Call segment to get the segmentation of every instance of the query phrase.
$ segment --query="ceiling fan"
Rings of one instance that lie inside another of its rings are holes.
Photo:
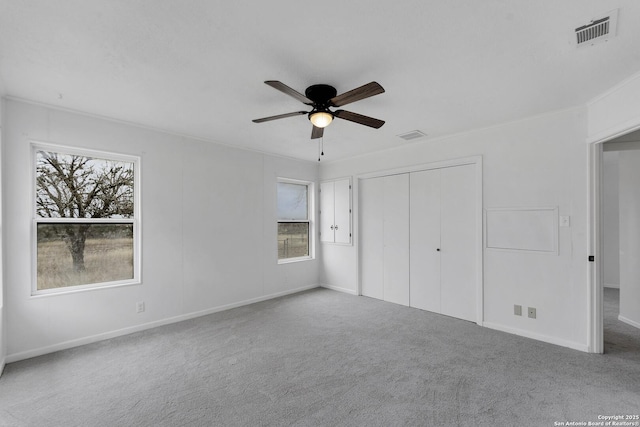
[[[309,86],[305,91],[305,95],[302,94],[279,81],[269,80],[264,83],[312,107],[312,111],[299,111],[256,119],[252,122],[258,123],[306,114],[313,125],[311,139],[322,138],[325,127],[329,125],[335,117],[378,129],[386,122],[374,118],[343,110],[330,111],[330,107],[338,107],[376,95],[386,92],[378,82],[369,83],[339,95],[334,87],[326,84],[320,84]]]

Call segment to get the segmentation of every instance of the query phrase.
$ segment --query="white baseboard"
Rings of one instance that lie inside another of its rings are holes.
[[[147,323],[112,331],[67,341],[52,345],[13,354],[7,355],[4,362],[11,363],[47,354],[104,340],[126,335],[137,332],[183,321],[231,309],[267,300],[316,288],[320,286],[316,284],[254,298],[238,302],[215,307],[208,309],[159,320]]]
[[[484,327],[501,331],[548,343],[565,347],[584,352],[588,352],[588,345],[541,334],[536,333],[516,328],[506,326],[489,322],[483,322]]]
[[[327,284],[321,284],[320,287],[337,291],[353,295],[357,295],[357,292],[351,289],[335,286]]]
[[[609,288],[618,289],[620,288],[620,285],[618,284],[609,284],[605,283],[604,286],[605,288]]]
[[[618,318],[618,320],[629,325],[634,327],[640,329],[640,323],[627,318],[621,315],[619,315]]]

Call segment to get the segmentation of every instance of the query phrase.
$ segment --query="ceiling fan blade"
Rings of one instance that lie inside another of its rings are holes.
[[[304,95],[293,89],[283,83],[279,81],[265,81],[266,84],[294,98],[305,104],[309,105],[313,105],[313,101],[308,98]]]
[[[371,82],[362,86],[334,97],[328,101],[332,107],[333,106],[338,107],[357,101],[385,92],[381,85],[376,82]]]
[[[318,126],[313,126],[312,130],[311,139],[315,139],[320,138],[323,136],[324,128],[316,127]]]
[[[299,115],[308,114],[308,112],[304,111],[298,111],[296,112],[295,112],[283,114],[256,119],[252,120],[254,123],[260,123],[268,121],[291,117]]]
[[[333,113],[335,117],[346,120],[350,121],[377,129],[384,125],[385,121],[380,120],[370,117],[347,111],[343,110],[338,110]]]

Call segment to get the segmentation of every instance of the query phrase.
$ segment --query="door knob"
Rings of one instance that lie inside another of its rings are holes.
[[[439,252],[442,250],[439,248],[435,249]]]

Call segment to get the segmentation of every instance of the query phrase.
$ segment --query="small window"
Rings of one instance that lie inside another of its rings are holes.
[[[90,152],[38,144],[34,145],[35,185],[34,216],[34,275],[33,294],[39,294],[134,283],[139,283],[139,216],[137,182],[138,158],[113,154]]]
[[[278,261],[284,261],[310,259],[312,255],[311,228],[310,211],[310,199],[313,195],[312,183],[280,179],[277,184],[278,242]]]

